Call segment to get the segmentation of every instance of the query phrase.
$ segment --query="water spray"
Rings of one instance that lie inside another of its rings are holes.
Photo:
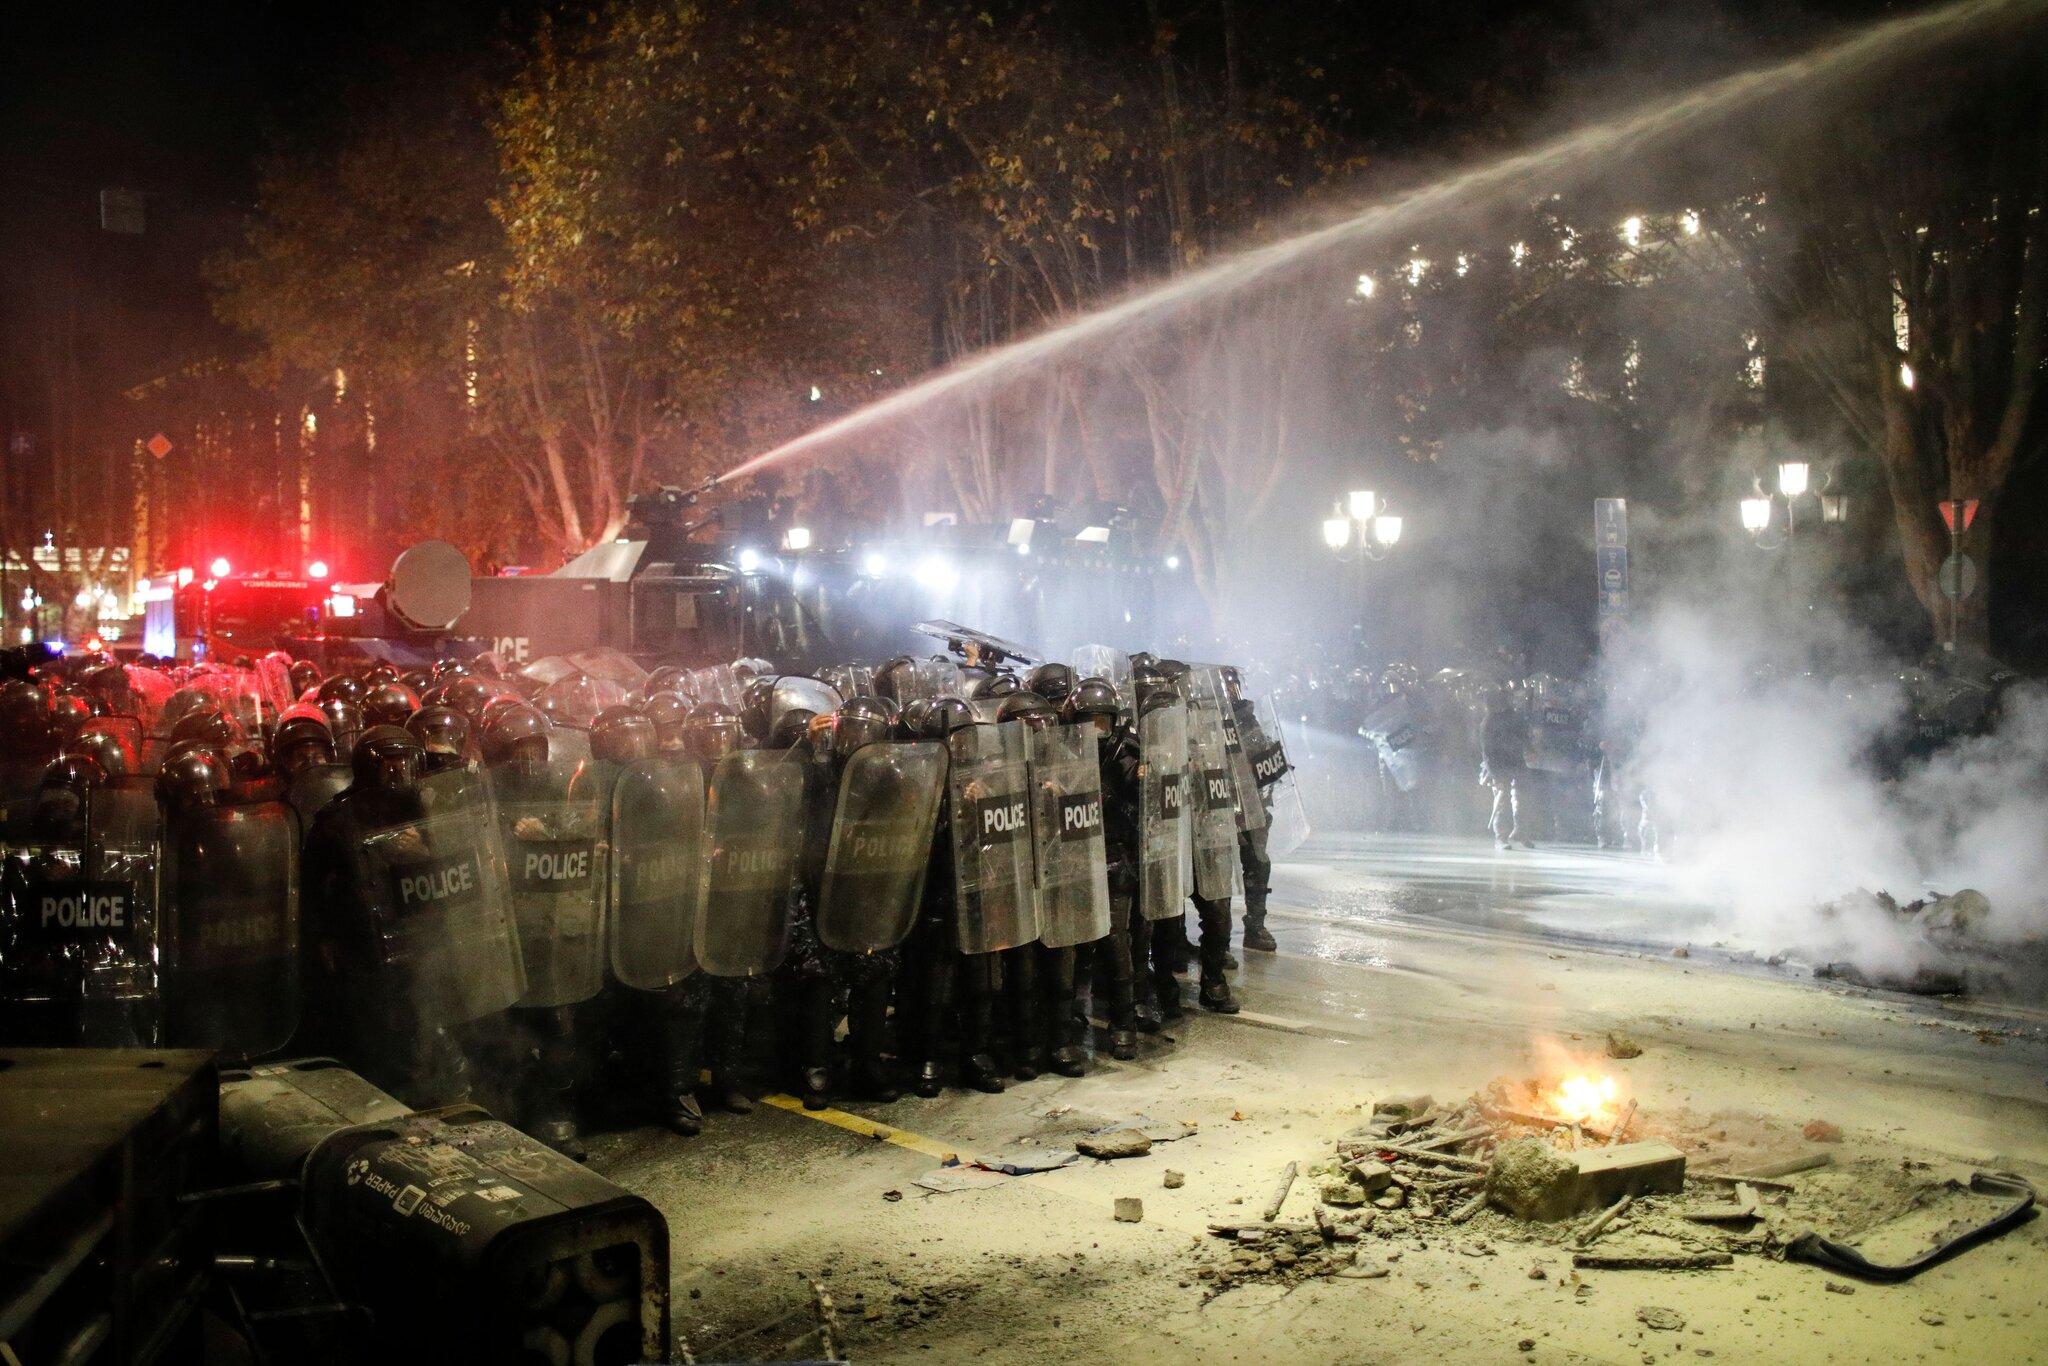
[[[1932,48],[1974,35],[1995,22],[2027,23],[2048,13],[2048,0],[1965,0],[1945,7],[1884,22],[1789,61],[1716,80],[1674,100],[1559,137],[1545,144],[1367,206],[1331,224],[1220,259],[1202,269],[1137,292],[1045,331],[960,360],[921,381],[760,454],[706,483],[706,489],[818,451],[840,440],[885,426],[936,402],[1002,386],[1113,336],[1161,326],[1204,304],[1271,282],[1330,253],[1410,230],[1421,223],[1504,198],[1519,187],[1557,177],[1569,166],[1645,151],[1695,127],[1816,82],[1841,82],[1903,52],[1924,57]]]

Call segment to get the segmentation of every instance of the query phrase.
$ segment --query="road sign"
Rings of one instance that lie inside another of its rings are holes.
[[[169,454],[173,448],[173,444],[165,434],[158,432],[145,443],[145,449],[154,457],[160,460]]]
[[[1596,547],[1601,549],[1626,548],[1628,544],[1627,510],[1625,498],[1601,498],[1594,500]]]
[[[1619,613],[1627,609],[1629,594],[1629,551],[1624,547],[1601,547],[1596,549],[1596,573],[1600,611],[1603,615]]]
[[[1961,511],[1961,529],[1966,531],[1970,528],[1979,505],[1979,499],[1970,499],[1961,501],[1945,500],[1939,502],[1938,507],[1949,532],[1953,535],[1958,532],[1957,519],[1958,507]]]
[[[1968,555],[1954,552],[1944,560],[1938,572],[1938,582],[1941,592],[1952,601],[1960,601],[1969,598],[1975,590],[1977,582],[1977,573],[1974,563]]]

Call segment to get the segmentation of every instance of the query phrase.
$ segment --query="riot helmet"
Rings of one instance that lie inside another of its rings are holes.
[[[1074,669],[1064,662],[1050,661],[1032,668],[1024,677],[1024,686],[1027,691],[1042,698],[1056,707],[1064,705],[1076,685],[1077,677]]]
[[[641,714],[654,726],[659,744],[663,749],[674,749],[683,746],[685,725],[692,706],[680,693],[670,691],[656,691],[649,694],[639,710]]]
[[[622,764],[653,757],[661,746],[659,733],[652,719],[627,706],[612,706],[601,710],[593,719],[590,731],[592,754],[599,760]]]
[[[1097,677],[1088,677],[1077,681],[1063,710],[1070,721],[1080,723],[1100,718],[1113,725],[1122,712],[1121,700],[1114,685],[1108,680]]]
[[[227,761],[220,753],[202,744],[189,744],[172,750],[164,761],[156,782],[157,795],[166,807],[174,811],[190,807],[215,805],[230,787],[230,771]]]
[[[486,762],[494,765],[517,762],[543,762],[548,756],[548,737],[553,727],[548,718],[532,704],[514,702],[496,710],[487,717],[483,734],[483,751]]]
[[[91,703],[74,689],[63,689],[51,701],[48,720],[48,728],[60,744],[69,740],[96,714]]]
[[[389,681],[370,688],[361,701],[364,723],[369,726],[389,725],[402,727],[406,721],[421,706],[415,690],[402,682]]]
[[[676,665],[662,665],[653,670],[644,681],[642,688],[642,697],[649,699],[662,693],[681,694],[687,691],[688,671]]]
[[[954,732],[978,724],[973,708],[966,701],[955,698],[939,698],[932,701],[925,712],[924,733],[927,738],[944,740]]]
[[[47,838],[76,830],[84,818],[89,791],[106,783],[107,774],[94,759],[80,754],[64,754],[51,761],[42,772],[35,797],[31,820],[36,832]]]
[[[792,708],[781,715],[766,736],[765,748],[783,750],[792,749],[806,738],[811,724],[818,714],[805,708]]]
[[[684,723],[684,745],[688,752],[701,763],[713,766],[727,754],[741,747],[742,731],[738,715],[730,708],[718,703],[706,703],[691,709]]]
[[[335,762],[333,737],[325,714],[316,706],[302,703],[286,709],[270,738],[269,748],[272,767],[289,777],[316,765]]]
[[[219,747],[224,747],[239,738],[239,729],[216,705],[204,704],[190,710],[175,723],[167,737],[172,744],[188,741]]]
[[[463,675],[448,682],[445,698],[446,704],[465,715],[473,722],[478,721],[484,709],[496,694],[496,690],[484,679],[475,675]]]
[[[400,682],[400,675],[395,666],[387,663],[379,662],[362,671],[362,681],[366,690],[383,684]]]
[[[844,702],[837,711],[832,737],[834,752],[839,759],[846,760],[866,744],[888,741],[893,728],[893,719],[886,705],[876,698],[855,697]]]
[[[970,692],[970,697],[976,700],[1002,699],[1016,695],[1023,690],[1022,685],[1013,673],[994,673],[974,685]]]
[[[410,794],[416,790],[424,764],[424,752],[418,740],[402,727],[383,725],[366,730],[356,745],[351,760],[354,788],[394,795]]]
[[[127,741],[117,732],[97,723],[89,722],[64,744],[65,753],[91,758],[109,776],[127,776],[137,771],[138,762]]]
[[[1048,728],[1058,721],[1058,711],[1051,702],[1033,692],[1024,691],[1005,698],[997,709],[998,722],[1020,721],[1029,728],[1035,730]]]
[[[367,689],[362,682],[349,674],[337,674],[320,682],[316,692],[316,701],[324,702],[332,698],[341,698],[359,705]]]
[[[901,701],[899,679],[901,671],[915,668],[916,661],[909,655],[898,655],[886,661],[874,672],[874,688],[877,695],[895,701]]]
[[[472,728],[469,718],[447,706],[424,706],[407,718],[404,727],[420,744],[431,765],[436,758],[459,761],[468,758]]]
[[[307,660],[298,660],[290,664],[287,673],[291,689],[295,697],[303,698],[308,691],[317,688],[321,681],[321,672],[317,665]]]

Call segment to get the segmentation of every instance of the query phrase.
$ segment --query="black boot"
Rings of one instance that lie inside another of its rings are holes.
[[[1005,1082],[992,1056],[986,1053],[975,1053],[964,1057],[961,1067],[961,1080],[964,1085],[976,1090],[991,1094],[1001,1094],[1006,1088]]]
[[[1183,1017],[1185,1013],[1185,1006],[1178,980],[1165,971],[1159,971],[1154,980],[1154,994],[1158,1007],[1158,1014],[1162,1027]]]
[[[940,1064],[934,1060],[927,1060],[920,1064],[914,1086],[915,1093],[922,1098],[936,1098],[941,1094],[942,1080]]]
[[[1247,904],[1242,923],[1242,944],[1247,951],[1268,952],[1277,952],[1277,943],[1266,927],[1266,912],[1264,906]]]
[[[831,1069],[837,1020],[836,993],[830,979],[805,980],[802,995],[802,1062],[799,1077],[802,1104],[808,1110],[826,1109],[831,1091]]]
[[[991,1094],[1002,1092],[1006,1087],[991,1051],[993,1000],[996,984],[990,955],[974,955],[962,960],[963,984],[960,1015],[961,1031],[961,1080],[964,1085]]]
[[[1128,1061],[1136,1058],[1137,1036],[1134,1029],[1111,1029],[1109,1033],[1109,1045],[1111,1056],[1119,1061]]]
[[[748,1114],[754,1110],[754,1103],[734,1082],[729,1080],[721,1073],[714,1071],[709,1083],[702,1091],[702,1097],[710,1106],[735,1114]]]
[[[1086,1074],[1086,1017],[1081,1011],[1077,983],[1077,954],[1075,948],[1038,948],[1037,982],[1038,1034],[1046,1058],[1045,1068],[1068,1078]]]
[[[848,1042],[852,1060],[850,1083],[855,1094],[865,1099],[886,1103],[900,1098],[900,1090],[894,1082],[886,1057],[887,1018],[890,995],[888,977],[879,976],[874,980],[857,982],[850,992],[848,1013],[849,1033]]]
[[[534,1076],[527,1107],[527,1131],[537,1140],[579,1162],[586,1156],[575,1106],[575,1083],[577,1064],[573,1008],[562,1007],[537,1011],[531,1022],[534,1032]]]
[[[745,1053],[746,1025],[748,1002],[745,984],[737,981],[716,981],[712,986],[708,1001],[703,1036],[708,1057],[709,1081],[697,1092],[706,1106],[738,1114],[751,1113],[755,1105],[739,1085]]]
[[[1045,1050],[1037,1041],[1036,977],[1033,946],[1025,946],[992,954],[999,979],[995,994],[996,1008],[995,1050],[999,1066],[1008,1074],[1023,1082],[1033,1080],[1046,1068]]]
[[[701,1132],[704,1117],[695,1093],[701,1069],[700,1054],[705,1022],[704,1012],[695,997],[683,994],[691,984],[676,986],[662,1002],[662,1066],[655,1079],[654,1110],[662,1122],[679,1135],[694,1136]]]
[[[1233,995],[1227,979],[1220,970],[1206,971],[1202,974],[1199,996],[1201,1006],[1212,1012],[1222,1014],[1237,1014],[1241,1008]]]

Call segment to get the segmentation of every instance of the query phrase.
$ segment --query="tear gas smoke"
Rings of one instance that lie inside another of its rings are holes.
[[[1958,961],[1943,943],[1870,893],[1887,893],[1900,903],[1974,887],[1988,896],[1991,912],[1963,936],[1983,956],[2001,946],[2048,937],[2048,840],[2043,839],[2048,783],[2048,691],[2029,686],[2008,692],[1996,729],[1915,760],[1892,759],[1915,723],[1914,700],[1896,663],[1843,618],[1779,587],[1772,601],[1705,575],[1649,616],[1614,704],[1642,726],[1637,760],[1662,846],[1682,894],[1727,909],[1730,940],[1763,953],[1790,952],[1817,962],[1846,961],[1873,975],[1900,976]]]

